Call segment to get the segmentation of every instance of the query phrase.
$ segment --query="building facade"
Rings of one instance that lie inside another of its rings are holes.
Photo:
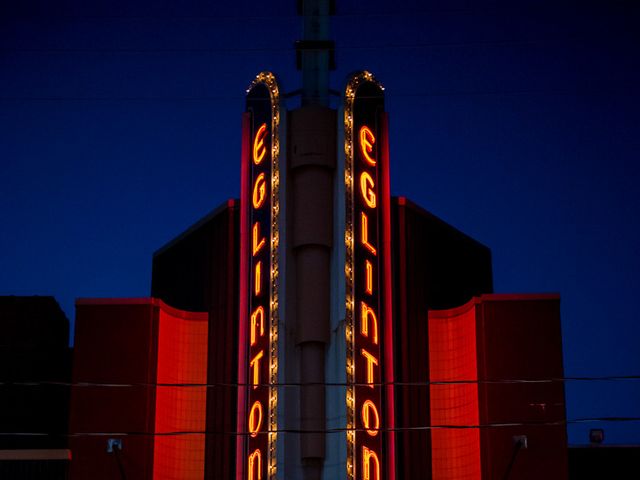
[[[348,77],[339,110],[313,103],[287,110],[275,75],[263,71],[249,87],[242,122],[240,200],[230,200],[154,254],[151,300],[80,301],[77,305],[76,348],[73,381],[90,385],[73,389],[71,430],[81,434],[73,442],[72,478],[110,478],[118,471],[140,478],[332,479],[373,480],[403,478],[468,479],[567,477],[564,392],[562,383],[541,381],[563,376],[558,297],[494,295],[490,250],[403,197],[390,197],[388,120],[382,85],[367,71]],[[95,439],[89,432],[117,432]]]

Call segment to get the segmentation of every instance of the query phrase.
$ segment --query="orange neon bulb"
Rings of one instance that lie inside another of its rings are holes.
[[[364,349],[361,349],[361,354],[366,358],[367,362],[367,382],[370,388],[374,388],[374,374],[373,367],[378,365],[378,360],[371,354]]]
[[[361,302],[361,334],[366,337],[369,337],[369,320],[371,320],[373,324],[372,340],[374,344],[378,345],[378,323],[376,315],[374,309],[368,306],[365,302]]]
[[[253,190],[252,201],[254,209],[259,209],[265,203],[266,197],[266,187],[265,172],[259,174],[255,181]]]
[[[377,455],[374,451],[369,449],[365,446],[363,446],[362,455],[362,462],[363,480],[380,480],[380,464],[379,459]],[[371,467],[373,462],[373,470]]]
[[[376,208],[377,203],[375,193],[373,189],[375,185],[373,179],[369,173],[365,171],[363,171],[360,176],[360,191],[363,199],[366,204],[369,208]]]
[[[373,145],[376,141],[375,137],[370,129],[366,126],[362,126],[359,133],[360,142],[360,146],[363,157],[368,164],[372,166],[376,166],[376,160],[369,155],[373,150]]]
[[[262,457],[260,449],[256,449],[253,453],[248,456],[248,480],[262,480]],[[257,471],[257,475],[253,474]]]
[[[365,269],[366,277],[365,288],[365,292],[370,295],[372,295],[373,291],[373,267],[372,263],[368,260],[365,260]]]
[[[259,401],[255,401],[251,408],[249,416],[248,426],[251,437],[256,437],[261,428],[263,419],[263,409],[262,405]]]
[[[264,350],[261,350],[250,362],[249,367],[253,369],[252,382],[253,389],[257,388],[260,382],[260,361],[264,355]]]
[[[261,294],[262,280],[262,276],[261,272],[262,268],[262,261],[258,261],[255,266],[254,283],[254,292],[257,297]]]
[[[362,404],[361,414],[361,418],[364,426],[370,436],[375,436],[378,434],[380,426],[380,420],[377,408],[375,404],[371,400],[367,400]],[[374,420],[374,424],[375,425],[371,426],[371,421],[372,417]]]
[[[363,212],[361,212],[361,241],[362,245],[370,251],[374,255],[378,255],[375,247],[369,243],[368,238],[368,219],[367,215]]]
[[[259,240],[260,234],[260,223],[256,221],[253,227],[252,244],[252,250],[253,256],[257,256],[256,255],[266,243],[266,238],[264,237]]]
[[[264,139],[266,135],[267,127],[266,123],[263,123],[259,128],[254,139],[253,148],[253,161],[255,165],[259,165],[262,161],[266,153],[266,148],[264,145]]]
[[[258,306],[255,311],[251,315],[250,345],[253,346],[257,343],[256,335],[256,329],[259,324],[259,335],[262,336],[264,335],[264,310],[263,306]]]

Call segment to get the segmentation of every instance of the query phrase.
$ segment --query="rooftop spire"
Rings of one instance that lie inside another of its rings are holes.
[[[329,18],[334,12],[334,0],[298,0],[298,14],[303,16],[303,40],[296,42],[297,64],[298,69],[302,71],[303,82],[302,93],[302,105],[316,105],[329,106],[329,70],[335,68],[334,51],[334,42],[329,39],[330,31],[330,22]]]

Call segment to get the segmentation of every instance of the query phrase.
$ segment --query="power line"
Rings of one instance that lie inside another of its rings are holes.
[[[601,5],[596,5],[570,1],[563,3],[559,2],[537,3],[526,5],[475,6],[466,8],[410,9],[378,11],[358,11],[352,10],[338,11],[331,15],[332,19],[405,17],[422,16],[437,14],[473,14],[507,12],[557,11],[561,10],[584,11],[597,11],[626,10],[625,5],[621,3],[601,2]],[[223,21],[236,20],[240,21],[253,20],[302,20],[301,16],[295,13],[290,13],[267,15],[226,15],[205,14],[199,15],[68,15],[44,14],[5,14],[4,19],[29,20],[33,19],[50,20],[174,20],[210,20]]]
[[[331,434],[351,432],[361,432],[372,431],[401,433],[406,432],[440,430],[448,429],[453,430],[478,429],[507,428],[520,427],[563,426],[575,424],[594,423],[606,423],[615,422],[619,423],[632,422],[640,422],[640,417],[619,417],[589,417],[552,421],[530,422],[502,422],[478,424],[450,425],[429,425],[404,427],[358,428],[338,427],[322,429],[311,429],[281,428],[265,430],[259,434],[275,433],[280,434],[301,434],[318,433]],[[244,436],[253,435],[251,432],[196,430],[186,431],[150,432],[131,431],[127,432],[80,432],[62,433],[40,432],[0,432],[0,436],[38,436],[81,437],[122,436],[157,436],[210,435]]]
[[[623,34],[604,38],[570,37],[562,37],[542,39],[482,40],[478,41],[456,42],[426,42],[388,43],[368,43],[364,45],[344,45],[336,44],[336,51],[347,50],[361,51],[366,50],[388,50],[411,49],[451,48],[490,47],[525,46],[547,44],[570,43],[575,42],[600,43],[604,40],[618,41],[629,41]],[[293,46],[270,47],[263,46],[259,47],[174,48],[49,48],[10,48],[4,47],[0,49],[1,53],[35,53],[56,54],[60,53],[79,54],[93,53],[100,54],[160,54],[193,53],[209,54],[222,53],[253,53],[276,52],[294,52]],[[308,51],[314,51],[311,47]]]
[[[358,386],[375,386],[379,387],[390,386],[409,386],[424,387],[432,385],[504,384],[541,384],[575,382],[604,382],[640,380],[640,375],[596,376],[589,377],[583,376],[546,378],[540,379],[526,379],[454,380],[415,382],[388,382],[366,383],[328,382],[311,382],[307,383],[295,382],[281,382],[276,384],[262,383],[256,384],[261,387],[296,387],[319,386],[337,387]],[[175,387],[198,388],[239,387],[247,387],[256,385],[252,383],[221,382],[209,383],[120,383],[86,382],[24,381],[8,382],[0,382],[0,387],[5,386],[57,386],[85,388],[89,387],[112,388],[141,387]]]
[[[465,96],[473,97],[478,96],[522,96],[535,95],[568,96],[626,95],[639,92],[636,86],[609,86],[608,88],[596,89],[583,89],[577,88],[549,90],[538,90],[534,89],[522,90],[491,90],[435,92],[425,93],[400,93],[387,90],[384,95],[386,99],[401,99]],[[246,97],[240,94],[236,95],[227,95],[195,96],[135,96],[83,97],[59,96],[0,96],[0,102],[12,102],[16,101],[35,102],[189,102],[212,101],[243,101]]]

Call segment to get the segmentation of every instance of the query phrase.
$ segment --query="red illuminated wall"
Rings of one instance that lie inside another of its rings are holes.
[[[476,318],[475,302],[472,302],[458,309],[430,312],[429,319],[430,400],[431,424],[434,428],[431,435],[432,447],[432,470],[434,479],[440,480],[481,479],[480,450],[480,433],[478,428],[438,428],[438,426],[466,426],[479,424],[478,383],[467,383],[477,381]],[[462,382],[456,383],[433,384],[433,382]]]
[[[105,452],[108,437],[122,439],[123,449],[118,455],[127,478],[143,479],[181,479],[204,478],[204,441],[206,396],[205,387],[156,386],[159,384],[206,383],[207,314],[177,311],[154,299],[111,299],[107,300],[79,300],[76,304],[76,322],[70,428],[72,455],[70,479],[113,479],[121,476],[116,455]],[[195,435],[159,435],[173,432],[203,432]],[[98,432],[102,435],[86,435]]]
[[[206,419],[206,386],[169,386],[165,384],[207,384],[207,323],[208,315],[204,313],[189,313],[169,308],[160,302],[159,321],[156,400],[155,405],[154,480],[168,479],[201,480],[204,474],[205,431]],[[189,432],[185,434],[165,435],[174,432]]]
[[[512,480],[565,480],[567,476],[567,462],[564,388],[562,383],[548,380],[563,377],[559,300],[558,295],[484,295],[473,299],[465,305],[454,309],[429,312],[430,382],[462,382],[451,384],[431,384],[432,464],[433,479],[503,479],[515,450],[513,436],[527,435],[528,448],[519,450],[508,478]],[[481,425],[482,428],[438,429],[438,425],[451,427]]]

